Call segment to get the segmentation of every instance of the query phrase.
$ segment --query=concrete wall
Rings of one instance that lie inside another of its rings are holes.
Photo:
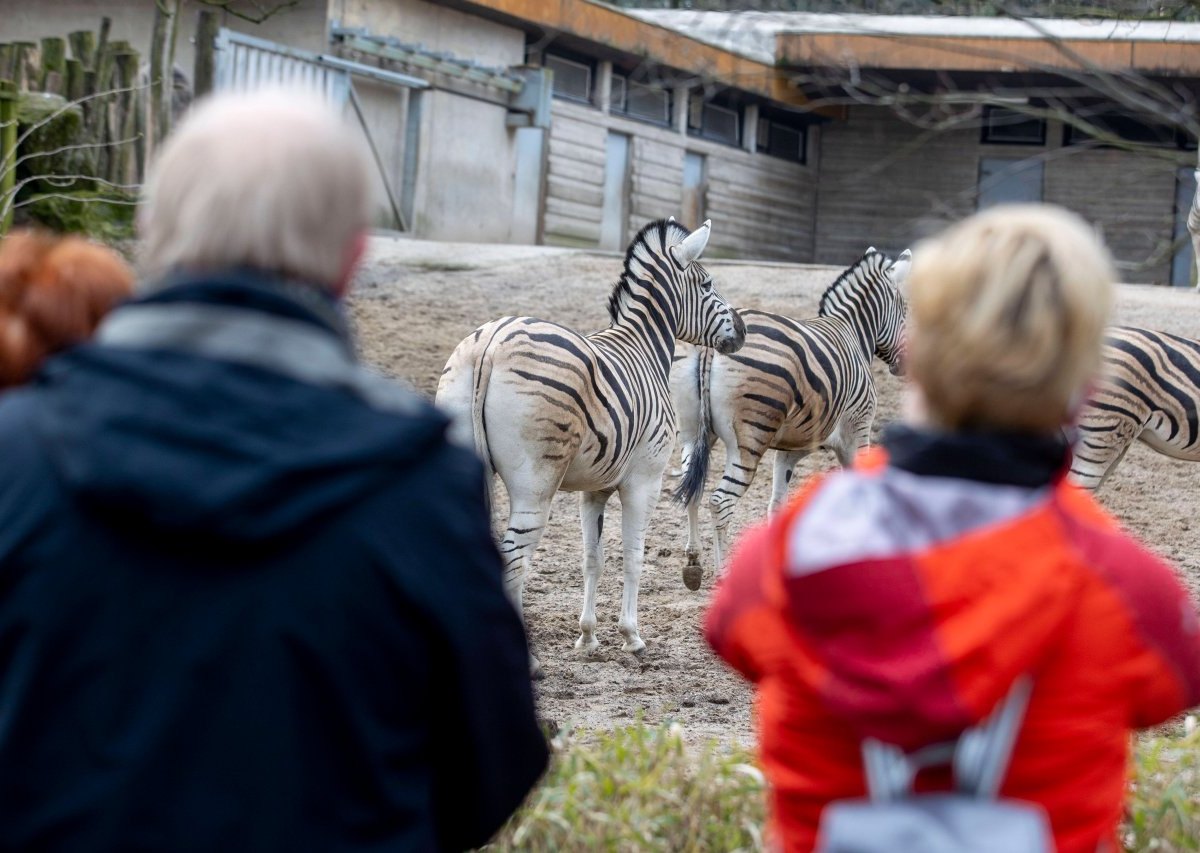
[[[0,0],[0,41],[36,41],[44,37],[65,36],[72,31],[84,29],[99,30],[101,18],[106,16],[112,19],[111,40],[128,40],[148,64],[154,16],[154,0]],[[256,25],[223,11],[223,26],[263,38],[314,51],[325,51],[328,43],[327,25],[330,0],[299,0],[298,4],[280,11],[261,24]],[[183,0],[178,24],[175,62],[192,79],[194,54],[193,42],[199,11],[208,8],[195,0]]]
[[[505,67],[524,63],[525,37],[522,31],[445,7],[418,0],[329,0],[331,17],[348,26],[368,28],[373,34],[394,36],[407,43],[423,45],[427,49],[451,53],[461,58],[473,60],[483,65]]]
[[[605,169],[605,144],[609,130],[628,134],[632,139],[626,241],[648,221],[673,215],[694,226],[682,209],[684,152],[705,154],[707,179],[702,214],[714,222],[709,255],[716,256],[811,261],[816,194],[816,175],[810,167],[686,136],[680,132],[608,114],[596,108],[555,99],[550,137],[544,221],[545,242],[558,245],[599,246]]]
[[[506,108],[445,91],[428,91],[424,98],[420,149],[412,233],[421,238],[504,243],[510,239],[510,222],[513,208],[516,131],[505,126]],[[330,15],[347,26],[364,27],[373,34],[394,37],[402,41],[500,68],[524,64],[525,38],[521,31],[420,0],[330,0]],[[397,169],[403,161],[404,112],[393,112],[407,99],[399,95],[394,103],[378,91],[366,111],[382,158]],[[398,171],[392,185],[400,186]]]
[[[1039,158],[1044,162],[1043,199],[1076,211],[1101,229],[1119,263],[1123,280],[1163,283],[1169,280],[1170,254],[1164,250],[1173,233],[1175,162],[1123,151],[1063,147],[1061,125],[1050,122],[1045,146],[1013,146],[982,144],[977,126],[932,133],[913,126],[884,107],[851,107],[848,119],[823,126],[816,222],[816,263],[850,264],[869,245],[896,251],[975,211],[981,158]],[[1181,162],[1189,162],[1195,155],[1179,152]]]

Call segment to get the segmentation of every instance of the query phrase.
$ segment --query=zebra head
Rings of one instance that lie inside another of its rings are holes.
[[[716,289],[712,275],[698,260],[707,245],[711,231],[711,220],[706,220],[697,230],[690,232],[672,220],[665,226],[673,232],[667,251],[680,289],[681,300],[677,338],[690,343],[711,347],[724,354],[736,352],[744,343],[746,330],[742,318]]]
[[[906,250],[894,263],[872,247],[854,264],[843,272],[822,296],[819,311],[820,316],[840,317],[853,327],[866,353],[872,353],[886,363],[892,375],[901,375],[905,342],[904,335],[906,304],[895,277],[906,278],[911,256]]]

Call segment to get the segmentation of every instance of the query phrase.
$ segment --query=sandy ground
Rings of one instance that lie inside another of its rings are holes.
[[[750,690],[711,655],[699,635],[699,623],[713,583],[709,565],[700,592],[689,592],[681,582],[686,514],[664,496],[649,528],[638,620],[648,649],[641,659],[621,652],[616,623],[621,592],[619,500],[610,502],[605,530],[606,569],[598,593],[600,651],[585,659],[573,650],[582,598],[582,568],[577,495],[561,493],[554,503],[552,518],[526,584],[525,607],[532,646],[542,662],[547,677],[536,685],[541,713],[558,724],[586,730],[611,727],[637,716],[648,722],[679,721],[691,741],[752,742]],[[353,297],[352,311],[365,359],[390,375],[403,378],[430,396],[452,348],[478,325],[505,314],[538,316],[588,332],[607,326],[606,299],[621,267],[617,256],[541,248],[434,243],[376,237]],[[1132,449],[1100,495],[1104,503],[1136,534],[1177,566],[1193,590],[1200,589],[1200,541],[1191,529],[1199,466],[1171,460],[1140,445]],[[815,315],[820,293],[839,270],[808,266],[711,262],[719,289],[732,303],[802,318]],[[1117,321],[1200,338],[1200,295],[1162,288],[1122,287],[1118,298]],[[770,466],[764,465],[737,511],[735,530],[763,514],[769,497]],[[882,402],[875,429],[895,418],[901,384],[875,362]],[[799,475],[832,466],[832,454],[820,453],[801,463]],[[723,464],[720,447],[713,458],[713,479]]]

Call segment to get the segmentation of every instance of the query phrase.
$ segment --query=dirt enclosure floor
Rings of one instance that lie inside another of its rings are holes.
[[[560,493],[526,585],[525,608],[532,646],[546,673],[536,687],[541,714],[559,725],[588,730],[615,727],[638,716],[651,724],[666,720],[680,723],[690,741],[753,742],[750,691],[708,652],[698,629],[713,584],[712,566],[706,563],[702,589],[690,593],[681,582],[686,514],[664,495],[649,528],[639,607],[639,627],[648,647],[641,659],[620,651],[621,638],[616,629],[622,582],[617,498],[610,502],[605,530],[606,565],[597,601],[599,651],[586,658],[573,651],[582,599],[582,564],[577,495]],[[376,237],[351,305],[365,360],[432,397],[442,368],[455,345],[481,323],[505,315],[533,315],[588,332],[605,328],[607,296],[621,269],[618,256],[531,247],[442,244]],[[1132,449],[1100,495],[1104,503],[1132,531],[1177,566],[1193,590],[1200,589],[1200,523],[1194,507],[1200,466],[1171,460],[1140,445]],[[830,268],[708,261],[719,289],[735,306],[762,309],[800,318],[815,316],[820,294],[840,270]],[[1200,294],[1163,288],[1123,287],[1118,296],[1117,321],[1200,338]],[[764,514],[769,495],[770,465],[763,465],[735,515],[734,532]],[[875,361],[881,404],[875,431],[897,416],[901,383]],[[799,476],[833,466],[832,454],[818,452],[799,466]],[[714,452],[710,490],[723,464],[720,447]],[[711,534],[705,517],[706,559],[711,562]],[[497,516],[504,511],[503,488],[498,486]]]

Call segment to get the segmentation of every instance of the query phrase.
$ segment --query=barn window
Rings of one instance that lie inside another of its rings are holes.
[[[1012,108],[985,105],[983,114],[981,142],[985,144],[1042,145],[1046,143],[1046,121],[1042,118],[1026,115]]]
[[[738,147],[741,137],[741,110],[735,107],[723,105],[707,100],[700,93],[693,94],[689,102],[688,119],[688,131],[690,135]]]
[[[759,153],[804,164],[806,157],[806,127],[794,119],[768,114],[760,114],[757,126],[756,148]]]
[[[1170,125],[1146,120],[1145,116],[1136,116],[1099,110],[1080,109],[1075,115],[1085,125],[1079,128],[1069,121],[1064,122],[1063,145],[1090,145],[1094,147],[1121,147],[1122,142],[1159,147],[1187,147],[1187,138]],[[1088,131],[1092,129],[1096,130],[1094,134]]]
[[[611,111],[628,117],[668,127],[671,123],[671,99],[669,90],[660,87],[634,81],[623,76],[614,74],[612,80]]]
[[[544,58],[543,66],[553,71],[553,96],[582,103],[591,103],[593,67],[590,63],[555,54],[547,53]]]

